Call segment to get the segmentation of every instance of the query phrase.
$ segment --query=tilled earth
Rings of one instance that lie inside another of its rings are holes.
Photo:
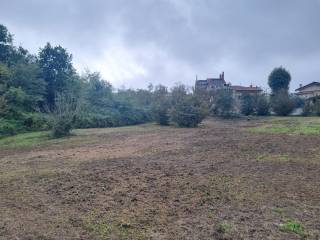
[[[222,121],[213,119],[205,121],[199,128],[191,129],[145,125],[130,128],[126,131],[114,131],[88,130],[87,135],[71,137],[82,140],[52,145],[40,145],[32,148],[0,150],[0,239],[254,239],[320,239],[320,135],[273,134],[251,133],[247,129],[253,126],[258,126],[268,120],[244,121]],[[279,227],[289,219],[299,222],[303,227],[303,234],[283,231]]]

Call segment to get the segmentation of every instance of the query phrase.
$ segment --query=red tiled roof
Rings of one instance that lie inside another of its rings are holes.
[[[263,90],[259,87],[248,87],[240,86],[232,85],[234,86],[230,86],[230,89],[237,91],[261,91]]]
[[[320,85],[320,83],[318,82],[313,82],[304,86],[300,87],[294,91],[299,91],[304,89],[313,85]]]

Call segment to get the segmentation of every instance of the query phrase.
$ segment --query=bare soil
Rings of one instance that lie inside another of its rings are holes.
[[[86,134],[75,136],[60,144],[48,145],[41,145],[23,149],[0,149],[0,239],[178,239],[320,239],[320,135],[252,133],[246,129],[269,122],[268,119],[247,121],[243,120],[224,121],[212,119],[204,122],[199,128],[191,129],[145,125],[118,131],[87,130]],[[289,219],[299,222],[303,226],[304,234],[281,231],[279,226]]]

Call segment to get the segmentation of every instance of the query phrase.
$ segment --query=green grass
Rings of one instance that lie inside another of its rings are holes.
[[[52,138],[51,133],[48,131],[42,131],[40,132],[32,132],[20,134],[3,138],[0,139],[0,149],[26,149],[31,148],[37,146],[41,146],[59,144],[66,143],[70,144],[74,142],[75,141],[79,141],[85,139],[83,138],[77,138],[79,134],[72,133],[72,135],[66,137],[60,138]]]
[[[286,232],[292,232],[297,234],[301,236],[305,236],[305,233],[304,228],[301,223],[298,222],[294,220],[290,219],[288,219],[285,223],[281,224],[280,225],[279,227],[281,231]]]
[[[83,219],[83,228],[88,231],[92,233],[98,237],[98,239],[137,239],[141,240],[146,239],[146,230],[138,228],[133,226],[129,223],[120,222],[116,222],[115,220],[111,221],[111,220],[105,217],[105,218],[98,217],[96,211],[90,213],[85,217]]]
[[[222,233],[228,233],[230,232],[232,228],[231,224],[224,222],[222,223],[220,223],[218,227],[218,231]]]
[[[119,132],[119,133],[124,132],[142,132],[150,130],[154,130],[162,128],[166,128],[152,123],[147,123],[145,124],[136,125],[128,126],[117,127],[107,128],[101,128],[81,129],[77,129],[73,130],[73,133],[77,135],[84,135],[82,136],[94,134],[99,135],[108,133],[112,133]]]
[[[98,222],[96,223],[86,223],[85,228],[86,229],[91,232],[92,232],[97,235],[104,238],[104,237],[108,237],[111,233],[113,229],[113,226],[111,224],[102,222]]]
[[[283,162],[287,162],[291,160],[292,159],[288,156],[290,155],[284,154],[258,154],[256,158],[259,161],[266,161]]]
[[[28,147],[40,144],[50,139],[50,134],[47,130],[42,132],[35,132],[19,134],[18,135],[2,138],[0,140],[0,149],[3,148],[19,148]]]
[[[316,117],[281,117],[277,118],[272,118],[270,119],[260,126],[249,128],[248,131],[254,133],[258,133],[281,134],[320,134],[320,118]]]
[[[25,133],[7,137],[0,138],[0,149],[22,149],[31,148],[37,146],[49,145],[62,144],[67,144],[72,145],[73,143],[77,143],[85,141],[90,141],[94,139],[98,139],[97,136],[112,133],[138,132],[143,132],[160,129],[161,127],[151,123],[146,124],[111,128],[106,128],[82,129],[77,129],[73,130],[71,136],[56,139],[52,139],[50,131],[33,132]]]

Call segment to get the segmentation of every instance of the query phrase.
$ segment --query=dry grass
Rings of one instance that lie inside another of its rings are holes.
[[[293,134],[285,132],[257,132],[249,129],[277,125],[313,124],[318,119],[302,118],[269,118],[250,121],[237,120],[233,121],[208,120],[197,129],[188,129],[156,126],[151,124],[117,129],[104,129],[76,130],[73,136],[59,140],[53,140],[45,137],[45,133],[19,136],[9,139],[2,139],[0,145],[0,239],[302,239],[319,239],[320,219],[320,148],[320,137],[315,134]]]

